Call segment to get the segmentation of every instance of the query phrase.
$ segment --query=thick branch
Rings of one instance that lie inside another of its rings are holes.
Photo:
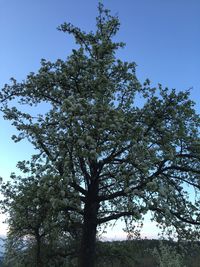
[[[106,195],[98,196],[98,200],[99,202],[103,201],[110,200],[114,199],[118,197],[126,196],[126,192],[125,194],[124,190],[122,190],[117,192],[116,192],[109,195]]]
[[[102,218],[97,220],[97,223],[100,224],[105,223],[112,220],[116,220],[122,217],[127,216],[133,216],[136,214],[132,211],[133,212],[129,211],[127,211],[125,212],[115,213],[115,214]]]
[[[191,167],[185,167],[181,166],[171,165],[171,166],[163,168],[163,171],[170,170],[175,170],[185,172],[192,172],[198,174],[200,174],[200,169],[198,170]]]
[[[53,163],[55,160],[55,159],[50,152],[44,143],[44,141],[43,143],[41,139],[37,139],[37,143],[38,143],[49,158]]]
[[[82,194],[86,196],[87,192],[86,190],[74,182],[72,182],[71,185],[73,188]]]
[[[177,212],[170,210],[170,213],[176,217],[176,218],[185,223],[191,224],[194,225],[200,225],[200,221],[199,221],[192,219],[186,218],[182,216]],[[150,209],[151,211],[155,211],[160,213],[164,213],[164,211],[160,208],[153,206],[151,206]]]
[[[89,184],[89,180],[90,182],[91,178],[88,172],[87,171],[84,159],[81,157],[79,157],[79,161],[81,170],[82,171],[87,184],[88,186]]]
[[[102,160],[101,163],[103,165],[107,164],[111,162],[112,162],[112,161],[115,157],[119,156],[133,145],[131,144],[129,144],[129,145],[123,148],[116,152],[116,148],[114,148],[112,153],[107,157]]]

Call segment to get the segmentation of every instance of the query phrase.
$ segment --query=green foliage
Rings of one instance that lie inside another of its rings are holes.
[[[5,261],[8,265],[15,266],[22,265],[33,266],[34,261],[37,267],[37,262],[40,261],[43,267],[45,265],[61,266],[65,262],[67,257],[75,256],[75,237],[77,237],[80,226],[80,221],[73,219],[73,224],[72,226],[70,217],[72,213],[67,212],[66,206],[62,211],[62,205],[53,209],[51,199],[53,195],[50,189],[52,185],[50,177],[43,177],[39,180],[32,177],[23,179],[20,177],[15,177],[13,174],[12,178],[14,182],[9,182],[2,185],[2,191],[4,195],[4,200],[2,200],[1,204],[8,216],[7,221],[9,225],[9,230],[7,238],[5,256]],[[56,186],[58,191],[59,184],[54,184],[54,191],[56,194]],[[56,177],[54,177],[54,182],[56,181]],[[77,247],[78,242],[76,242]]]
[[[183,264],[183,256],[179,253],[178,253],[176,248],[163,243],[164,242],[160,242],[158,250],[156,247],[153,251],[153,256],[155,257],[159,267],[185,267]]]
[[[178,266],[197,267],[199,266],[199,257],[200,247],[199,243],[189,243],[191,242],[180,243],[164,240],[149,240],[136,240],[122,241],[102,242],[98,244],[97,265],[99,267],[122,267],[126,266],[137,267],[159,267],[163,266],[166,267],[170,266],[174,267]]]

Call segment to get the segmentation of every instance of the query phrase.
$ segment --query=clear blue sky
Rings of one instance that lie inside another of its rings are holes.
[[[117,38],[127,44],[126,48],[119,53],[122,58],[129,61],[135,61],[138,65],[137,70],[138,78],[142,81],[147,77],[155,84],[160,83],[171,88],[176,88],[179,90],[185,90],[193,86],[192,97],[197,103],[196,107],[199,113],[200,111],[200,0],[105,0],[102,1],[107,8],[111,9],[113,14],[118,14],[121,22],[121,27]],[[59,58],[65,59],[69,54],[74,45],[73,40],[71,37],[56,30],[57,26],[64,22],[70,22],[86,30],[94,29],[95,21],[95,17],[97,13],[97,0],[16,0],[0,0],[0,87],[7,83],[12,76],[21,81],[30,71],[37,71],[40,65],[40,59],[45,58],[51,60],[55,60]],[[16,161],[29,158],[33,151],[31,147],[28,143],[14,144],[9,139],[14,132],[14,128],[10,127],[8,122],[3,121],[0,116],[1,129],[0,134],[0,145],[1,149],[0,158],[0,176],[8,177],[10,172],[15,170]]]

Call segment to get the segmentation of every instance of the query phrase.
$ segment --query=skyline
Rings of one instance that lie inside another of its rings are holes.
[[[151,80],[153,85],[160,83],[171,88],[177,88],[177,90],[184,90],[193,87],[191,95],[192,99],[196,101],[196,110],[200,113],[200,83],[199,79],[200,59],[199,51],[200,41],[200,34],[199,30],[200,22],[199,14],[200,8],[200,2],[195,0],[191,1],[183,1],[179,0],[163,2],[156,0],[149,1],[147,0],[127,1],[125,5],[120,1],[102,1],[106,8],[110,9],[112,14],[118,14],[121,24],[120,30],[116,38],[126,43],[126,47],[117,54],[122,60],[133,61],[137,62],[137,76],[141,82],[148,78]],[[16,2],[11,1],[0,1],[0,31],[1,35],[0,52],[0,85],[2,88],[4,84],[9,82],[9,78],[13,77],[20,81],[26,78],[27,74],[32,71],[37,72],[40,66],[40,59],[44,58],[48,60],[54,61],[58,58],[66,58],[74,46],[73,38],[55,29],[63,22],[69,22],[87,31],[94,30],[95,20],[97,13],[97,1],[90,0],[82,2],[77,0],[73,1],[67,1],[62,0],[58,2],[54,0],[50,1],[45,0],[42,2],[38,0],[30,3],[24,0]],[[8,178],[11,172],[16,170],[15,166],[18,160],[28,159],[35,152],[29,143],[25,141],[15,144],[10,140],[10,136],[15,133],[15,129],[10,126],[10,122],[4,121],[1,115],[1,138],[0,175],[4,178]]]

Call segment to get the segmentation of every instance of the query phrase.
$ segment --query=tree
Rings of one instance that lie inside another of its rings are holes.
[[[5,119],[11,120],[19,132],[19,136],[13,136],[15,143],[27,137],[38,152],[29,163],[25,161],[17,164],[24,173],[29,171],[38,176],[47,175],[59,177],[60,191],[72,195],[76,202],[68,200],[62,200],[58,194],[53,196],[53,203],[61,201],[68,211],[82,217],[82,233],[79,260],[79,267],[92,267],[95,263],[95,245],[98,226],[123,217],[130,228],[150,210],[154,219],[165,228],[173,227],[179,236],[185,237],[192,229],[191,225],[198,227],[200,222],[199,215],[200,140],[198,128],[200,124],[200,118],[195,112],[193,103],[189,98],[189,91],[181,92],[164,88],[160,85],[156,88],[152,88],[148,79],[142,86],[136,78],[135,63],[128,63],[116,58],[116,51],[125,45],[120,42],[114,42],[113,38],[119,29],[119,18],[111,16],[101,3],[98,7],[99,13],[96,19],[96,32],[87,33],[72,25],[65,23],[60,26],[59,30],[73,35],[78,46],[66,60],[59,59],[54,63],[42,59],[38,73],[30,73],[24,81],[19,83],[14,79],[2,89],[0,98]],[[186,184],[197,192],[195,200],[189,198],[189,190]],[[41,114],[37,115],[34,109],[41,110]],[[136,104],[139,97],[141,98],[141,105]]]
[[[61,193],[60,192],[56,177],[52,181],[51,177],[47,177],[45,176],[39,179],[32,177],[25,178],[17,177],[13,174],[12,176],[13,182],[7,182],[2,185],[2,192],[4,197],[1,203],[2,211],[8,215],[7,221],[9,225],[9,229],[6,242],[5,261],[9,266],[34,266],[38,267],[50,265],[54,262],[54,266],[62,266],[66,260],[67,255],[75,257],[76,253],[73,244],[76,237],[77,239],[78,229],[74,231],[73,226],[70,221],[70,217],[68,213],[61,204],[58,210],[58,202],[56,209],[51,206],[56,204],[52,202],[52,195]],[[54,188],[53,193],[51,187],[53,186]],[[64,195],[59,197],[64,199]]]

